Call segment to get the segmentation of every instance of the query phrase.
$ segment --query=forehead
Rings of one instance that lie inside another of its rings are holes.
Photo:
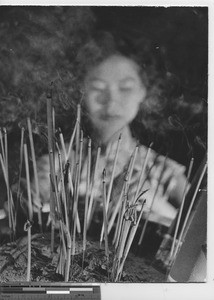
[[[128,78],[132,78],[136,80],[140,80],[139,73],[139,67],[136,62],[132,60],[121,55],[113,55],[106,59],[95,67],[91,68],[88,73],[86,78],[90,79],[93,78],[104,80],[112,79],[113,80],[122,80]]]

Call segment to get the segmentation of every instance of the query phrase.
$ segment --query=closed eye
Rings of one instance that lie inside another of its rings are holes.
[[[98,80],[94,80],[89,83],[89,88],[92,90],[101,91],[105,90],[106,86],[106,84],[102,81]]]
[[[136,85],[135,81],[132,79],[125,79],[127,80],[123,80],[120,85],[120,87],[119,85],[120,90],[125,92],[126,91],[130,91],[134,89]]]
[[[134,87],[120,87],[120,91],[125,92],[131,91],[133,88]]]

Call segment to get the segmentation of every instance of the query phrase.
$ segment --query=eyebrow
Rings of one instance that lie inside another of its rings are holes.
[[[120,80],[120,83],[125,83],[130,81],[134,82],[135,80],[135,78],[129,76],[129,77],[124,78]]]
[[[120,83],[124,83],[128,81],[133,81],[134,83],[135,79],[135,78],[128,76],[130,77],[127,77],[120,79],[119,83],[120,81]],[[106,81],[98,77],[92,77],[87,79],[89,80],[87,81],[91,82],[96,81],[104,82]]]

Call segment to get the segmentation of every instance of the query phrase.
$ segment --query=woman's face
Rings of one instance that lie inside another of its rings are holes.
[[[112,131],[112,134],[131,122],[135,117],[138,111],[140,103],[142,102],[146,94],[146,89],[143,84],[139,75],[139,67],[135,62],[128,58],[118,55],[112,55],[97,66],[91,69],[86,76],[85,81],[85,105],[89,115],[89,117],[93,125],[96,129],[101,131],[107,129]]]

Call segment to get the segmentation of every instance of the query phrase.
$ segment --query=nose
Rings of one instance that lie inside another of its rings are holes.
[[[105,108],[107,112],[109,112],[113,111],[115,107],[119,100],[119,95],[116,89],[112,88],[107,88],[102,94],[99,100],[99,103]]]

